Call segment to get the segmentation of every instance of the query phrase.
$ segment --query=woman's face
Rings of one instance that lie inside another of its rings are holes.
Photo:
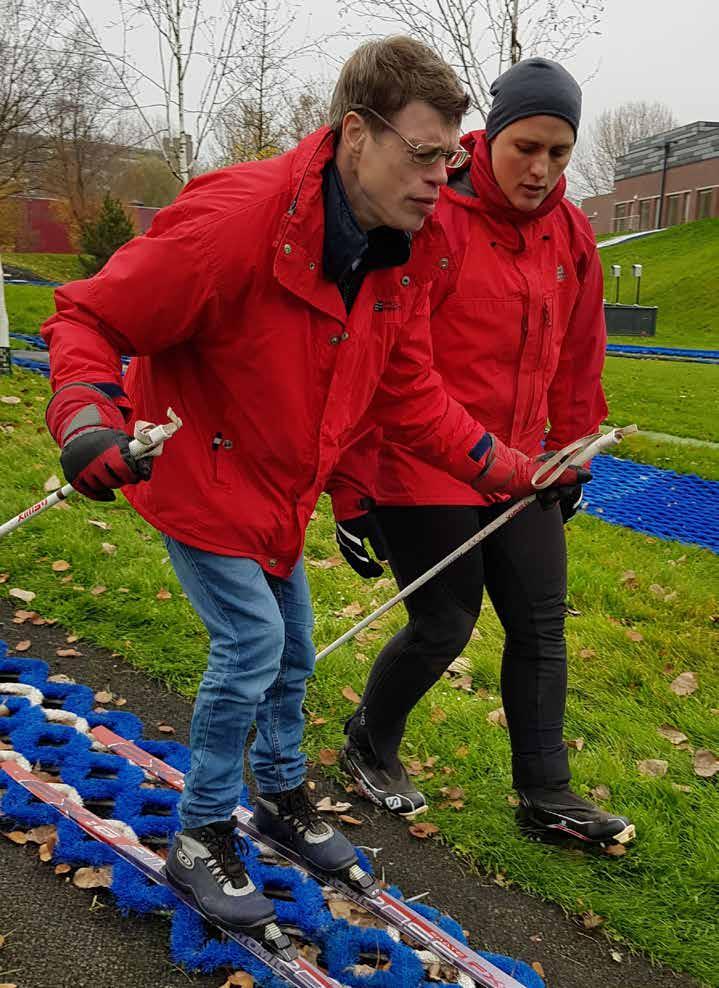
[[[531,211],[537,208],[555,187],[570,161],[574,145],[574,132],[570,124],[561,118],[547,115],[536,115],[519,120],[503,129],[490,143],[492,168],[498,185],[513,206],[521,211]]]

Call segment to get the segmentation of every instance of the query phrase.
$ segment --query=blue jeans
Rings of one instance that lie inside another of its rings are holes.
[[[191,764],[178,810],[183,828],[189,828],[228,818],[240,801],[243,779],[244,748],[251,725],[256,722],[257,733],[249,759],[260,793],[287,791],[301,784],[305,776],[305,757],[300,751],[304,725],[302,708],[307,679],[314,669],[315,653],[312,637],[313,618],[307,581],[301,559],[288,580],[270,576],[252,559],[211,554],[165,536],[170,558],[185,592],[210,634],[209,660],[196,699],[190,731]]]

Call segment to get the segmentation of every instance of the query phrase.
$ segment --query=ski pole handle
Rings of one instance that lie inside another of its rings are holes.
[[[182,421],[169,407],[167,413],[169,421],[146,431],[138,432],[135,438],[129,443],[129,451],[134,457],[139,459],[149,455],[156,455],[157,450],[165,440],[170,438],[182,425]],[[71,484],[67,484],[35,504],[27,508],[11,519],[0,526],[0,539],[22,524],[75,493],[74,489]]]
[[[353,638],[362,630],[439,573],[523,510],[536,499],[537,494],[530,494],[511,505],[495,519],[374,611],[317,654],[316,659],[320,660]],[[605,434],[599,433],[577,440],[556,453],[540,467],[531,480],[540,491],[556,481],[568,466],[579,466],[596,455],[618,444],[625,436],[638,432],[636,424],[620,428],[616,428]]]

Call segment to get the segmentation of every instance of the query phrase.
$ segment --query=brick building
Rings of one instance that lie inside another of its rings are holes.
[[[626,154],[617,160],[615,172],[615,186],[612,192],[582,200],[581,207],[589,218],[596,234],[652,229],[674,225],[719,215],[719,122],[699,121],[632,143]]]

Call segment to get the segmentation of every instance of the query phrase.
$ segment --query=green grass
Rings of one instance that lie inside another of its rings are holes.
[[[44,279],[51,281],[64,282],[79,279],[85,276],[78,257],[72,254],[14,253],[4,253],[1,258],[3,265],[13,265],[31,272]]]
[[[609,424],[624,424],[635,422],[643,429],[719,442],[719,366],[663,361],[639,360],[608,356],[603,375],[603,383],[610,412],[608,419]]]
[[[571,605],[581,613],[568,619],[570,683],[566,737],[584,739],[585,747],[572,755],[575,784],[583,794],[600,784],[610,787],[610,807],[628,813],[638,826],[639,840],[623,858],[581,854],[528,843],[516,836],[512,813],[507,732],[487,724],[486,715],[499,706],[500,627],[489,605],[466,652],[472,666],[472,693],[459,692],[443,680],[411,716],[403,756],[437,762],[419,780],[433,803],[430,819],[439,825],[442,839],[473,866],[506,875],[506,879],[575,913],[593,909],[613,935],[714,986],[719,965],[719,801],[714,781],[693,774],[690,751],[675,749],[656,732],[665,723],[683,730],[693,747],[719,750],[719,683],[716,671],[719,568],[716,557],[701,549],[667,543],[582,516],[569,526]],[[103,506],[78,497],[38,517],[0,542],[0,570],[10,574],[0,593],[16,586],[38,594],[31,606],[81,635],[83,639],[109,648],[191,697],[205,668],[206,634],[182,595],[159,538],[122,500]],[[59,472],[57,453],[41,422],[48,384],[36,375],[21,372],[0,382],[0,393],[21,397],[21,405],[0,404],[0,498],[5,518],[38,498],[47,477]],[[347,684],[360,693],[371,663],[386,638],[404,622],[400,608],[319,665],[308,694],[308,707],[328,723],[307,728],[306,746],[311,756],[341,743],[342,723],[353,707],[341,694]],[[310,564],[336,555],[331,518],[324,500],[308,531],[307,560],[317,620],[315,641],[323,647],[353,623],[335,613],[356,600],[366,613],[392,593],[392,585],[361,581],[344,564],[324,570]],[[673,677],[686,670],[697,672],[700,686],[694,695],[679,699],[668,688]],[[670,767],[665,779],[641,778],[635,763],[644,758],[666,758]],[[463,809],[441,808],[446,785],[463,788]],[[71,563],[69,583],[50,567],[60,557]],[[93,518],[112,525],[106,532],[88,524]],[[640,631],[643,641],[629,641],[628,629]],[[169,601],[156,598],[164,587],[173,594]],[[103,541],[117,547],[112,555],[102,550]],[[636,574],[634,581],[621,581],[629,568]],[[90,593],[97,586],[107,587],[100,596]]]
[[[714,447],[704,447],[686,443],[652,439],[640,434],[622,443],[612,451],[612,455],[624,459],[630,459],[640,463],[648,464],[664,469],[670,469],[683,474],[695,474],[709,480],[719,481],[719,444]]]
[[[664,232],[601,250],[600,255],[605,275],[605,294],[608,300],[614,301],[614,280],[611,274],[611,264],[622,264],[620,302],[633,304],[635,295],[635,281],[630,270],[633,263],[643,263],[640,303],[658,306],[657,335],[640,340],[636,337],[610,337],[610,342],[640,343],[649,345],[706,348],[719,348],[719,279],[717,275],[717,258],[719,254],[719,217],[674,227]]]
[[[38,334],[41,324],[55,311],[54,300],[54,289],[49,287],[17,285],[5,285],[5,296],[11,333]],[[17,343],[19,347],[26,348],[26,343]]]

